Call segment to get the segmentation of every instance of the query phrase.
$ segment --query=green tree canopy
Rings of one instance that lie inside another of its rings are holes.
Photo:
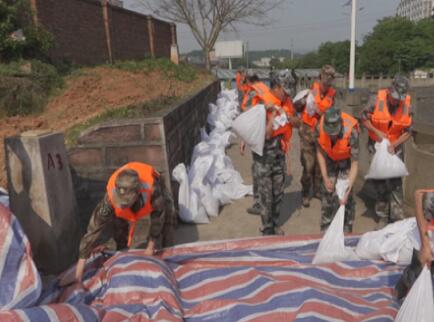
[[[0,60],[4,62],[24,58],[42,58],[50,47],[52,42],[52,36],[40,26],[34,26],[32,22],[32,14],[28,0],[0,0]],[[13,39],[12,34],[20,30],[24,34],[24,39]]]

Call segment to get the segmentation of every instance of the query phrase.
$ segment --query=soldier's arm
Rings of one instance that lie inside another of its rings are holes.
[[[401,145],[402,144],[403,144],[411,138],[413,134],[413,122],[409,127],[405,128],[402,135],[392,144],[394,148],[395,149]],[[412,115],[414,113],[411,113],[411,117]]]
[[[415,193],[416,218],[420,235],[421,243],[421,248],[419,256],[422,265],[428,265],[429,268],[433,259],[428,231],[427,221],[424,215],[423,206],[423,197],[426,192],[425,190],[417,190]]]
[[[155,178],[154,187],[154,191],[151,198],[152,206],[153,210],[151,214],[151,223],[150,230],[146,252],[148,255],[152,255],[155,247],[155,243],[160,237],[162,233],[165,220],[166,220],[166,210],[164,197],[161,186],[162,182],[159,178]]]
[[[96,207],[91,217],[88,227],[87,232],[80,241],[79,259],[76,266],[75,277],[76,282],[81,283],[83,276],[86,260],[97,246],[101,245],[109,239],[109,233],[112,232],[113,227],[114,211],[109,202],[106,195],[102,201]],[[60,282],[63,284],[68,283],[68,281],[64,280]]]
[[[374,112],[376,103],[376,97],[372,96],[371,97],[367,105],[363,110],[360,116],[361,122],[364,127],[369,131],[374,132],[378,137],[384,139],[388,137],[382,132],[373,126],[373,125],[371,121],[371,117]]]
[[[350,139],[351,153],[351,166],[349,176],[349,187],[348,191],[351,191],[357,177],[358,171],[359,148],[359,135],[358,131],[355,127],[352,131]]]
[[[91,217],[86,233],[81,240],[80,245],[79,257],[82,259],[87,259],[91,254],[94,248],[103,244],[109,239],[112,232],[114,219],[115,216],[114,211],[106,195],[102,201],[97,205]]]

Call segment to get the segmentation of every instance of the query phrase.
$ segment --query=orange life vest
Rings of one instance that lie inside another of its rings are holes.
[[[378,92],[375,108],[370,120],[374,127],[387,135],[388,139],[391,143],[395,142],[405,132],[403,131],[411,126],[412,120],[410,113],[411,105],[411,98],[408,94],[403,102],[401,102],[394,116],[390,114],[387,99],[388,91],[384,89]],[[380,140],[375,133],[369,130],[369,135],[372,140],[377,141]]]
[[[240,72],[237,72],[236,75],[235,79],[237,88],[240,92],[244,92],[246,89],[246,84],[244,84],[244,76],[242,76]]]
[[[313,83],[313,84],[311,89],[312,93],[315,98],[316,105],[321,113],[323,113],[333,106],[336,93],[336,91],[334,88],[330,87],[327,92],[323,98],[321,96],[321,84],[317,81]],[[320,117],[320,114],[316,113],[311,116],[307,113],[306,107],[302,113],[302,118],[303,122],[307,125],[314,131]]]
[[[264,105],[271,104],[281,109],[281,113],[286,113],[288,118],[294,114],[288,114],[287,110],[288,111],[294,112],[294,108],[291,100],[283,103],[276,97],[264,83],[260,82],[251,85],[252,89],[256,92],[256,95],[252,101],[252,105],[256,105],[262,102]],[[281,147],[284,152],[287,152],[289,148],[289,144],[292,134],[292,126],[288,123],[273,131],[272,137],[283,136],[281,142]],[[267,121],[271,117],[271,113],[267,111]]]
[[[130,223],[130,227],[128,239],[128,247],[131,247],[132,239],[134,234],[136,223],[138,220],[151,214],[153,210],[151,197],[154,190],[154,178],[159,177],[158,171],[157,173],[152,166],[142,163],[136,162],[130,162],[118,169],[111,175],[106,188],[109,200],[115,212],[116,217],[122,218]],[[123,209],[117,207],[113,201],[113,195],[116,189],[115,185],[116,179],[119,173],[128,169],[134,170],[138,173],[141,186],[140,192],[144,203],[143,207],[136,212],[134,212],[129,208]]]
[[[348,159],[351,157],[351,152],[350,139],[353,129],[358,129],[358,123],[356,119],[346,113],[342,113],[343,131],[343,137],[340,139],[338,138],[334,146],[332,146],[332,142],[330,136],[325,132],[323,128],[324,120],[324,116],[321,117],[320,122],[320,131],[319,135],[318,142],[322,149],[326,152],[330,159],[337,161]]]

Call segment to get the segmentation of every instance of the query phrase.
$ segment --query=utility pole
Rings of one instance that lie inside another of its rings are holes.
[[[293,38],[291,38],[291,45],[290,43],[291,49],[291,62],[293,62],[294,58],[294,51]]]
[[[352,5],[351,26],[351,41],[350,56],[350,60],[349,81],[349,90],[352,91],[354,90],[355,72],[355,60],[356,38],[356,22],[357,4],[357,0],[352,0]]]

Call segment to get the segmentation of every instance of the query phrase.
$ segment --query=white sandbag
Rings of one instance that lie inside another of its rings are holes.
[[[317,106],[315,102],[315,98],[311,91],[309,93],[306,100],[306,112],[307,112],[309,116],[313,116],[314,114],[318,112],[318,110]]]
[[[190,186],[186,169],[184,164],[180,163],[173,171],[172,174],[174,178],[180,185],[179,190],[178,200],[179,208],[179,215],[181,219],[185,222],[190,223],[208,223],[209,221],[205,211],[204,207],[199,204],[199,200],[197,194],[193,191],[190,190]]]
[[[413,248],[420,249],[420,241],[418,238],[417,223],[415,218],[408,218],[388,225],[381,230],[368,232],[362,235],[356,247],[355,251],[359,258],[374,260],[383,260],[401,264],[409,264],[411,261]]]
[[[340,261],[358,259],[353,250],[349,247],[345,247],[345,241],[343,227],[344,229],[345,209],[345,205],[341,205],[338,210],[332,222],[328,228],[318,247],[312,263],[314,264],[329,263]],[[345,179],[338,179],[336,185],[336,193],[341,200],[343,198],[348,188],[349,180]]]
[[[434,308],[433,287],[430,269],[425,266],[410,290],[403,303],[395,319],[395,322],[430,322],[434,321]]]
[[[262,156],[263,152],[263,148],[265,140],[266,128],[266,113],[265,109],[263,105],[258,105],[253,107],[246,112],[243,113],[233,121],[232,128],[233,131],[242,138],[243,141],[249,146],[252,151],[261,156]]]
[[[396,178],[406,176],[409,174],[407,169],[404,163],[396,154],[392,154],[388,152],[388,147],[390,144],[389,140],[383,139],[380,143],[376,143],[375,146],[376,151],[372,159],[368,173],[365,177],[365,179],[385,179]]]
[[[218,216],[219,212],[219,200],[213,194],[212,187],[208,184],[204,185],[203,184],[201,196],[201,201],[206,211],[209,216]]]
[[[296,96],[294,97],[293,102],[295,103],[305,98],[309,95],[310,91],[309,89],[305,89],[303,90],[298,92]]]

